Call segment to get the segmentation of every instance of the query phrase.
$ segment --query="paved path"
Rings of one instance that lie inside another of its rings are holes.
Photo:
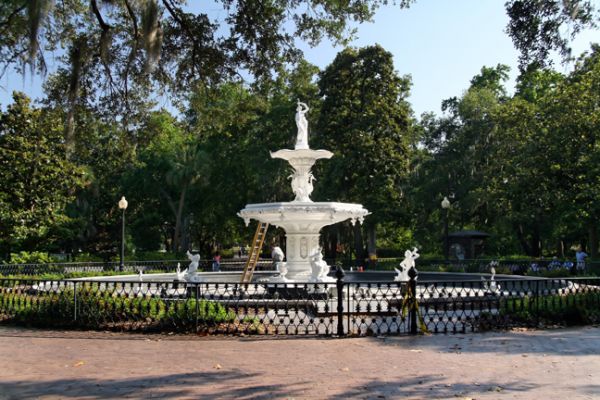
[[[260,398],[319,399],[445,398],[460,399],[600,399],[600,327],[538,331],[413,337],[336,339],[304,338],[279,339],[122,334],[99,332],[42,331],[0,326],[0,399],[111,399],[115,398],[250,399]]]

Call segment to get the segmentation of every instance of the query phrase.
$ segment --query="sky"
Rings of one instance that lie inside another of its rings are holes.
[[[505,30],[508,21],[502,0],[418,0],[408,9],[401,9],[397,6],[390,5],[380,8],[374,18],[374,22],[358,25],[357,39],[350,44],[356,47],[378,44],[393,54],[396,71],[401,75],[411,75],[412,83],[410,101],[416,116],[431,111],[439,114],[442,100],[455,96],[459,96],[468,88],[471,78],[479,72],[483,66],[493,67],[500,63],[511,66],[511,78],[507,84],[510,93],[516,79],[518,54]],[[24,78],[16,74],[7,74],[0,82],[0,105],[4,108],[11,100],[12,90],[21,90],[34,99],[42,95],[41,78],[28,76]],[[314,49],[299,43],[308,61],[322,68],[330,64],[341,47],[335,48],[326,40]],[[573,54],[577,55],[589,49],[592,41],[600,42],[597,32],[582,33],[573,44]],[[556,62],[556,69],[566,74],[573,65],[563,66]],[[57,67],[49,56],[49,70]],[[163,100],[161,106],[169,108],[168,100]],[[191,0],[192,9],[196,0]]]

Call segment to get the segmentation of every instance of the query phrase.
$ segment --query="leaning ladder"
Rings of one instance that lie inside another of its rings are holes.
[[[259,222],[254,236],[248,257],[242,275],[241,279],[241,283],[248,283],[250,282],[257,264],[261,251],[266,235],[267,230],[269,224],[264,222]]]

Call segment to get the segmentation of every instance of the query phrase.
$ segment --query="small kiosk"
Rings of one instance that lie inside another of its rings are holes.
[[[474,259],[484,253],[484,242],[490,235],[487,233],[481,231],[471,230],[464,230],[462,231],[453,232],[448,234],[449,252],[450,258],[454,258],[459,260],[468,259]]]

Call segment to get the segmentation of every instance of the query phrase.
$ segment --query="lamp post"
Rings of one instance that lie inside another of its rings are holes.
[[[442,210],[443,208],[445,212],[444,221],[444,251],[445,263],[448,264],[449,260],[449,245],[448,222],[448,214],[451,204],[447,197],[445,196],[441,203]]]
[[[121,246],[120,261],[119,270],[122,271],[124,270],[124,261],[125,239],[125,210],[127,209],[128,203],[124,196],[122,196],[118,203],[118,207],[122,210],[122,225]]]

